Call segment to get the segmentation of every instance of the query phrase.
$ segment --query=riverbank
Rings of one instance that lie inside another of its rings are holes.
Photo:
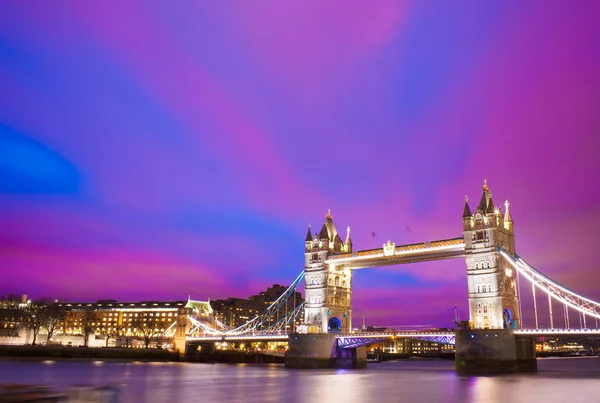
[[[0,346],[0,359],[39,360],[88,360],[133,361],[163,361],[176,362],[181,361],[205,363],[241,363],[266,364],[283,363],[283,356],[275,356],[253,352],[223,351],[213,351],[207,354],[191,354],[183,359],[178,352],[165,350],[124,348],[96,348],[49,346]]]
[[[57,360],[64,359],[101,360],[108,359],[115,360],[138,361],[180,361],[179,353],[170,351],[149,349],[99,348],[73,347],[49,346],[0,346],[0,358],[53,359]]]

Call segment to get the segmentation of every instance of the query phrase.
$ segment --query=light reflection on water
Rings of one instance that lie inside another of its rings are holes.
[[[539,373],[535,374],[483,377],[461,377],[455,374],[452,361],[405,361],[370,364],[367,370],[286,370],[280,365],[247,365],[172,363],[141,363],[103,362],[55,361],[50,366],[43,361],[0,361],[0,384],[15,383],[43,384],[63,388],[79,385],[119,386],[121,402],[178,402],[201,401],[228,402],[288,402],[319,403],[331,401],[353,402],[372,401],[379,403],[404,401],[461,403],[466,402],[489,403],[497,402],[512,403],[531,401],[553,402],[600,402],[600,358],[577,358],[570,359],[538,360]]]

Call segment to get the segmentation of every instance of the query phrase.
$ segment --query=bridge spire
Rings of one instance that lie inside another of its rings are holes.
[[[487,180],[484,180],[483,193],[479,204],[477,209],[484,214],[494,214],[495,210],[492,199],[492,194],[489,190],[487,184]]]
[[[463,213],[463,219],[466,218],[471,218],[472,216],[472,215],[468,202],[468,196],[465,195],[465,203]]]
[[[347,229],[347,236],[345,242],[345,246],[346,252],[351,252],[352,250],[352,242],[350,234],[350,226],[348,226]]]
[[[313,239],[311,231],[311,225],[309,222],[308,227],[308,229],[306,237],[305,242],[312,242]]]
[[[510,231],[512,229],[513,221],[509,211],[509,207],[510,203],[507,199],[505,202],[505,211],[504,220],[503,224],[505,229]]]

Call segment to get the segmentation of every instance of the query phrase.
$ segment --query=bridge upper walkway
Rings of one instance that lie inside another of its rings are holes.
[[[349,252],[345,253],[330,255],[325,262],[327,264],[342,265],[346,267],[355,269],[421,262],[425,261],[464,257],[465,253],[465,248],[464,237],[411,244],[403,245],[396,245],[389,242],[381,248]]]

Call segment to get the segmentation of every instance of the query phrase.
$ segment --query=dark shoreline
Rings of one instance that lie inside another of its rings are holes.
[[[176,352],[161,350],[141,349],[103,348],[68,347],[50,346],[0,346],[0,360],[20,359],[31,360],[79,360],[83,361],[96,360],[101,361],[105,360],[131,362],[134,361],[164,361],[175,362],[180,361],[180,355]]]

